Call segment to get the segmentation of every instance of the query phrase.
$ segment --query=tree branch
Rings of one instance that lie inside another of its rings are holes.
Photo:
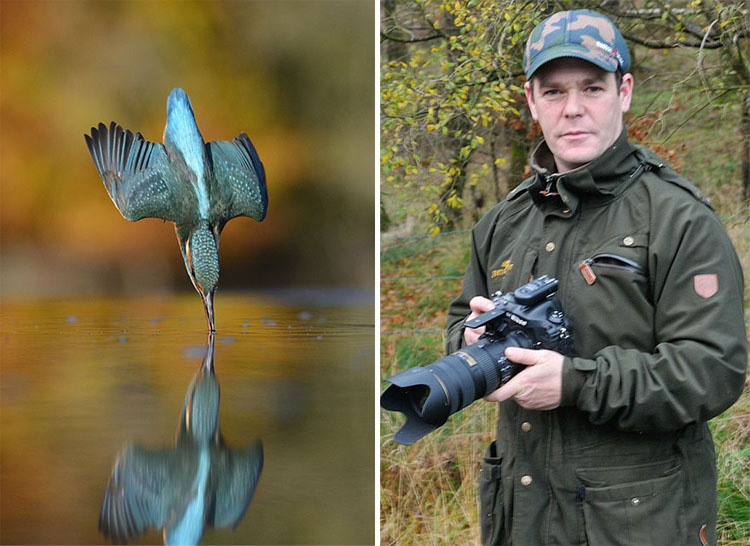
[[[401,43],[415,43],[424,42],[436,39],[440,39],[445,37],[444,35],[439,33],[435,33],[431,35],[426,36],[417,38],[402,38],[390,35],[383,31],[380,31],[381,41],[388,40]]]
[[[649,40],[624,32],[623,31],[623,36],[628,40],[632,42],[646,47],[652,49],[667,49],[679,47],[687,47],[709,49],[718,49],[724,46],[721,41],[707,41],[704,45],[701,40],[686,40],[682,41],[678,40],[668,41],[663,41]]]

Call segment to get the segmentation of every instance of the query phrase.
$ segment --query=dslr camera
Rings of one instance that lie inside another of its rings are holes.
[[[508,293],[497,292],[491,295],[496,308],[464,323],[467,328],[485,327],[485,331],[476,343],[461,349],[424,367],[413,367],[388,379],[391,384],[381,395],[380,405],[387,410],[402,412],[406,417],[406,421],[393,438],[401,444],[411,444],[444,424],[449,416],[497,389],[526,367],[509,361],[504,355],[505,349],[511,347],[553,350],[564,355],[570,355],[574,347],[568,319],[564,316],[560,302],[554,295],[559,285],[559,280],[544,275]]]

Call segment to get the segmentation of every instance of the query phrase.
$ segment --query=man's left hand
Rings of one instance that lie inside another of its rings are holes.
[[[529,366],[500,388],[486,396],[484,400],[499,402],[510,399],[514,400],[525,409],[536,410],[551,410],[560,406],[562,391],[562,370],[564,358],[561,354],[548,350],[535,350],[512,347],[506,349],[505,356],[513,362]]]

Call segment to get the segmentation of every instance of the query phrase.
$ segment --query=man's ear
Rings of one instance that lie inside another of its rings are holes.
[[[538,121],[536,109],[533,95],[531,86],[532,82],[527,81],[524,85],[524,89],[527,101],[532,118],[534,121]]]
[[[620,85],[620,93],[621,109],[623,113],[627,112],[629,110],[631,102],[634,84],[634,80],[632,74],[627,73],[622,76],[622,81]]]

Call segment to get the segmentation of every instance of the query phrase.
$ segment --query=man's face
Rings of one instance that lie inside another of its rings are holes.
[[[559,172],[566,172],[596,159],[617,140],[623,128],[622,116],[629,108],[632,95],[633,83],[632,75],[624,74],[618,90],[615,74],[603,70],[589,62],[575,58],[561,58],[549,62],[540,68],[532,79],[532,83],[526,83],[525,90],[528,103],[533,119],[539,123],[547,143],[554,157]]]

